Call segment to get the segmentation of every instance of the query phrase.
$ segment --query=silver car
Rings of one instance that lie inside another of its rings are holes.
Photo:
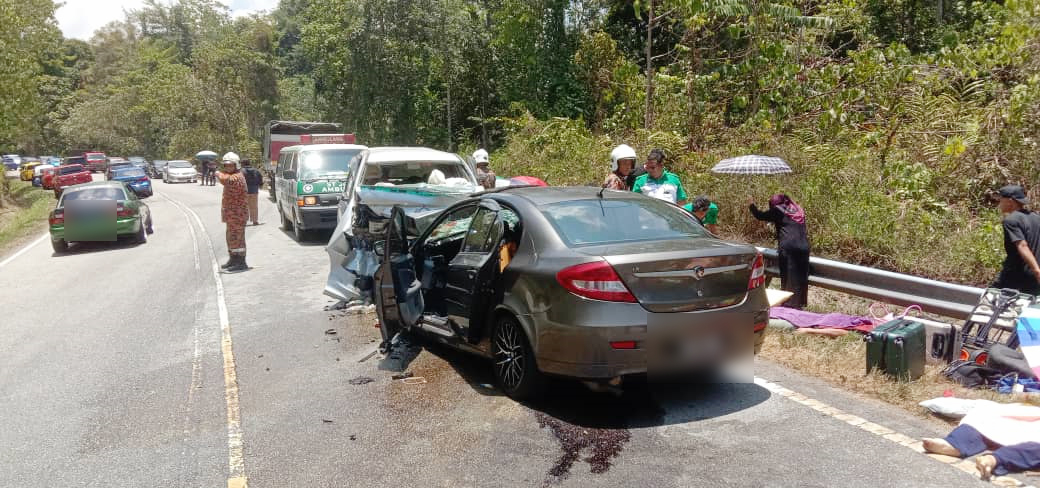
[[[173,160],[166,164],[162,179],[164,183],[187,182],[193,183],[197,181],[198,174],[197,171],[191,163],[185,160]]]
[[[345,190],[338,197],[338,214],[337,225],[326,247],[330,260],[330,269],[324,293],[329,296],[345,302],[358,300],[372,302],[372,277],[379,264],[379,259],[374,251],[376,243],[385,238],[385,225],[394,206],[401,206],[404,210],[410,227],[416,230],[425,228],[442,210],[479,190],[473,172],[459,155],[426,148],[406,147],[366,148],[351,160]]]
[[[445,210],[424,230],[416,233],[400,207],[393,211],[382,248],[383,262],[375,275],[376,305],[384,340],[382,350],[391,349],[399,332],[422,331],[450,345],[491,358],[496,378],[505,393],[517,399],[536,395],[546,374],[617,385],[631,375],[690,372],[717,366],[734,359],[749,358],[761,345],[768,316],[763,258],[753,246],[720,240],[707,232],[692,215],[673,205],[638,194],[587,187],[511,187],[480,193]]]

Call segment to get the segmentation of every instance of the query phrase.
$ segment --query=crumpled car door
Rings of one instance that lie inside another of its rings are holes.
[[[388,351],[396,335],[414,327],[419,323],[425,306],[420,280],[415,268],[415,261],[411,252],[406,232],[406,217],[402,208],[396,205],[392,211],[383,248],[383,262],[376,274],[375,280],[376,294],[376,308],[380,322],[380,328],[383,341],[379,348],[384,352]]]

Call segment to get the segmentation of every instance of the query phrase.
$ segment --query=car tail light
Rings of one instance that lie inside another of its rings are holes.
[[[130,217],[133,215],[133,211],[127,208],[120,202],[117,206],[117,217]]]
[[[763,257],[761,253],[757,253],[752,265],[751,273],[748,285],[748,290],[752,290],[765,284],[765,266]]]
[[[59,209],[53,211],[49,220],[49,225],[59,225],[64,224],[64,214],[63,210]]]
[[[137,178],[137,181],[140,182],[147,182],[149,181],[147,177],[145,176],[144,176]]]
[[[769,322],[759,322],[754,325],[753,331],[757,333],[758,332],[765,329],[767,327],[768,323]]]
[[[609,343],[613,349],[622,349],[627,350],[636,349],[637,345],[636,341],[613,341]]]
[[[604,301],[636,303],[637,299],[632,294],[611,266],[605,260],[573,266],[559,271],[556,276],[558,282],[566,289],[572,293],[581,297]]]

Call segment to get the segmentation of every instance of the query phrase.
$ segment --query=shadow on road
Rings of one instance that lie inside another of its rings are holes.
[[[334,229],[309,230],[304,232],[304,236],[302,240],[296,241],[294,231],[285,229],[277,220],[273,225],[276,225],[278,230],[291,239],[298,245],[306,247],[323,246],[327,245]]]
[[[770,391],[753,383],[710,383],[698,378],[649,381],[641,377],[629,378],[619,392],[596,392],[575,379],[548,378],[546,389],[540,397],[522,404],[532,410],[575,426],[596,429],[629,429],[688,423],[724,416],[759,405],[770,398]],[[455,349],[426,338],[409,337],[396,347],[393,354],[383,360],[379,369],[404,373],[423,349],[444,361],[475,391],[484,396],[501,396],[505,395],[496,387],[491,364],[487,359]]]
[[[114,242],[103,241],[97,242],[76,242],[70,244],[68,250],[62,253],[53,253],[52,256],[57,257],[71,256],[80,254],[84,254],[119,251],[119,250],[137,247],[146,244],[135,242],[131,236],[126,238],[121,238]]]

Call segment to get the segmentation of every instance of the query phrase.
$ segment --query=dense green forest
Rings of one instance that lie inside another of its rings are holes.
[[[664,147],[691,194],[706,193],[720,203],[724,235],[768,243],[769,230],[749,220],[744,207],[751,192],[761,200],[772,191],[784,190],[806,206],[815,253],[888,268],[974,283],[986,281],[1002,257],[999,218],[987,193],[1008,181],[1036,184],[1040,112],[1040,1],[905,0],[283,0],[271,14],[234,18],[217,0],[153,0],[97,31],[89,42],[63,39],[55,23],[53,0],[0,0],[0,151],[56,155],[94,147],[118,155],[183,158],[203,148],[259,156],[262,125],[269,119],[340,121],[366,145],[415,144],[462,152],[487,146],[499,174],[528,174],[556,184],[600,183],[608,170],[609,149],[625,141],[643,154],[653,147]],[[792,176],[748,179],[716,176],[707,171],[720,158],[749,153],[782,156],[796,169]]]

